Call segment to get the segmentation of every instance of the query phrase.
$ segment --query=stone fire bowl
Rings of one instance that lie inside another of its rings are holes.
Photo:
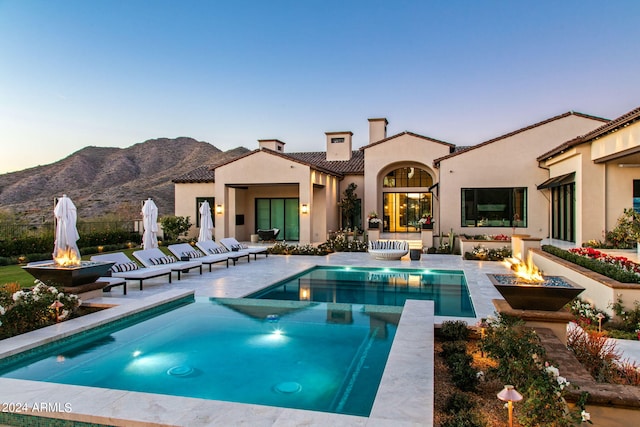
[[[104,262],[82,261],[80,265],[68,267],[58,266],[51,261],[49,262],[28,264],[22,268],[37,279],[50,286],[70,288],[93,283],[101,276],[105,276],[115,262]]]
[[[518,276],[507,274],[488,274],[489,279],[512,308],[517,309],[530,310],[557,311],[561,309],[579,295],[585,289],[561,276],[545,276],[545,282],[532,284],[524,282],[518,282]]]

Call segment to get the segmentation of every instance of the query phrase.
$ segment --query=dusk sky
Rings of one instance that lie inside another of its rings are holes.
[[[325,131],[354,131],[354,149],[368,143],[368,118],[387,117],[389,135],[407,130],[458,145],[475,144],[571,110],[612,119],[640,105],[640,1],[542,0],[395,1],[326,0],[198,1],[124,0],[0,0],[0,174],[57,161],[86,146],[125,147],[153,138],[186,136],[211,143],[224,151],[240,146],[256,149],[258,139],[278,138],[286,143],[286,152],[325,150]]]

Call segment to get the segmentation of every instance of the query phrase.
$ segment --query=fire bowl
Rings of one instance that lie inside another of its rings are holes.
[[[115,262],[102,262],[82,261],[80,265],[76,266],[58,266],[52,261],[45,263],[34,263],[21,267],[37,279],[50,286],[63,287],[75,287],[95,282],[100,276],[104,276]]]
[[[538,283],[531,283],[524,281],[516,275],[504,274],[487,274],[492,283],[513,309],[552,311],[557,311],[561,309],[579,295],[585,289],[561,276],[544,276],[545,281]]]

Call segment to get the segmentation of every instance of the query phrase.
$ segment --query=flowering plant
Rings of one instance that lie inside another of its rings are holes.
[[[418,222],[421,224],[431,224],[433,223],[432,219],[433,219],[431,215],[423,214],[421,218]]]
[[[374,211],[372,211],[368,216],[368,222],[373,223],[381,223],[382,221],[378,216],[376,212]]]
[[[53,324],[57,321],[69,319],[80,305],[81,301],[76,295],[63,293],[55,287],[47,285],[36,279],[36,285],[30,289],[22,289],[12,293],[0,288],[0,339],[10,337]],[[54,306],[62,303],[57,311]]]
[[[590,247],[582,247],[580,248],[575,248],[569,249],[569,252],[588,258],[616,266],[623,270],[640,275],[640,265],[631,261],[625,257],[619,256],[612,256],[597,250]]]

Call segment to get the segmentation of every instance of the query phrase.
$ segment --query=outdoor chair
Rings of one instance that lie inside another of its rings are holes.
[[[246,256],[249,263],[251,253],[245,250],[241,250],[233,251],[224,246],[219,244],[212,240],[197,242],[196,245],[206,254],[214,255],[219,254],[225,254],[233,261],[234,266],[237,260],[241,258]]]
[[[212,265],[216,263],[225,262],[228,269],[229,265],[229,260],[230,256],[226,253],[213,254],[207,255],[196,248],[187,243],[168,245],[169,251],[173,253],[179,259],[184,261],[191,260],[196,260],[209,267],[209,272],[212,272]]]
[[[409,252],[408,242],[402,241],[389,240],[387,241],[377,240],[375,241],[369,241],[368,246],[368,251],[371,256],[377,259],[384,260],[399,260]]]
[[[241,250],[246,251],[254,255],[254,260],[258,259],[257,258],[257,254],[265,254],[266,257],[268,257],[268,248],[264,247],[250,247],[242,244],[232,237],[220,239],[220,243],[230,250]]]
[[[167,267],[163,267],[149,268],[141,267],[122,252],[109,253],[91,256],[91,261],[112,262],[116,262],[111,268],[111,277],[115,278],[119,278],[127,280],[135,280],[139,281],[139,289],[143,291],[143,280],[164,276],[168,276],[169,283],[171,283],[171,269]],[[111,285],[107,287],[113,287],[116,285]],[[126,295],[126,284],[124,293]]]
[[[172,256],[168,256],[158,248],[142,250],[133,252],[133,256],[141,262],[145,267],[156,268],[169,267],[173,272],[177,272],[178,276],[178,280],[181,280],[181,273],[188,272],[192,269],[196,268],[199,269],[200,274],[202,274],[202,262],[196,260],[186,261],[180,261]]]
[[[264,229],[266,230],[258,229],[257,232],[260,240],[265,241],[275,241],[278,235],[280,230],[278,228],[274,228],[272,229]]]

